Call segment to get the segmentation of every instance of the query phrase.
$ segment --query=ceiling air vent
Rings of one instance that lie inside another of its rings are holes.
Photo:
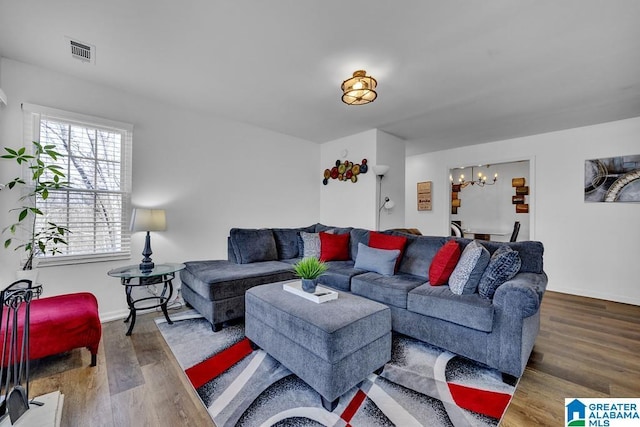
[[[95,63],[95,46],[84,43],[68,38],[68,39],[72,57],[81,61],[86,62]]]

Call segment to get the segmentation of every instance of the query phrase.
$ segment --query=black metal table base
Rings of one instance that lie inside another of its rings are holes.
[[[122,283],[125,287],[127,302],[129,309],[129,314],[123,323],[129,323],[129,327],[125,336],[131,336],[133,330],[136,322],[137,311],[142,310],[152,309],[160,307],[168,324],[173,324],[173,321],[170,319],[167,306],[173,294],[173,286],[172,281],[175,274],[169,273],[158,277],[156,281],[152,283],[140,280],[138,284],[131,284],[132,278],[122,278]],[[147,285],[163,283],[163,287],[162,292],[158,295],[136,299],[133,298],[132,293],[134,288]],[[144,301],[151,301],[156,300],[158,304],[141,307],[136,307],[136,305]]]

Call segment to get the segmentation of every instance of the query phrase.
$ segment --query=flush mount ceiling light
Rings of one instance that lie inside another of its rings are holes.
[[[366,71],[362,70],[359,70],[354,72],[352,77],[344,81],[341,86],[343,92],[342,99],[343,102],[349,105],[358,105],[367,104],[374,101],[377,96],[376,90],[377,82],[373,77],[366,75]]]

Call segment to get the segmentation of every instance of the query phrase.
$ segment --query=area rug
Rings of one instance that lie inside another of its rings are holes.
[[[160,331],[218,427],[245,426],[368,426],[497,426],[517,386],[503,382],[501,373],[433,346],[399,334],[393,336],[392,358],[379,375],[372,374],[340,398],[339,404],[332,413],[322,407],[320,395],[262,350],[254,350],[244,335],[244,325],[240,323],[225,327],[221,332],[212,332],[210,323],[193,310],[172,315],[173,325],[167,324],[164,318],[155,319]]]

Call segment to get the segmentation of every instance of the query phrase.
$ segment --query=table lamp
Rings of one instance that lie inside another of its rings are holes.
[[[146,231],[145,247],[142,253],[143,257],[142,261],[139,265],[140,271],[147,272],[153,270],[154,264],[151,258],[152,252],[150,242],[150,231],[166,231],[166,217],[164,209],[154,209],[134,208],[132,214],[130,229],[133,232]]]

